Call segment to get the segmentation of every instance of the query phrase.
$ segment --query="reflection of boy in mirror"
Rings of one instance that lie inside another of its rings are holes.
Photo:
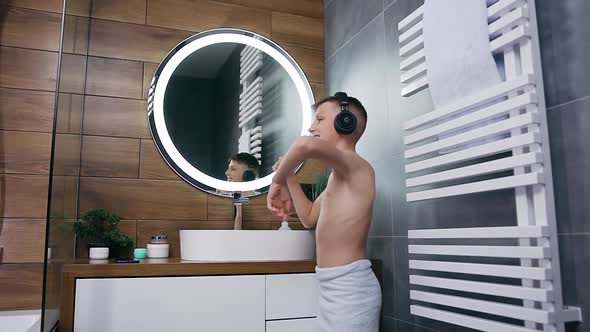
[[[372,217],[372,209],[375,196],[375,175],[372,166],[356,153],[356,146],[366,127],[367,114],[363,106],[358,100],[340,92],[315,104],[315,119],[309,130],[311,137],[299,137],[285,155],[272,168],[276,170],[267,199],[268,207],[274,214],[284,218],[293,205],[305,228],[316,227],[316,254],[317,260],[316,273],[319,283],[319,307],[318,322],[322,331],[377,332],[382,299],[380,285],[372,270],[366,251],[368,232]],[[310,201],[303,192],[294,174],[294,169],[307,159],[320,160],[332,169],[326,188],[314,202]]]
[[[252,181],[258,178],[259,166],[260,166],[258,160],[252,155],[245,152],[235,154],[229,161],[228,168],[225,173],[228,182],[237,182]],[[235,204],[235,208],[234,229],[238,230],[242,228],[242,205],[241,204]],[[241,192],[242,197],[251,196],[255,194],[254,190],[247,192]]]
[[[258,160],[252,155],[246,152],[242,152],[235,155],[229,161],[228,168],[225,173],[228,182],[237,182],[250,181],[255,180],[258,176],[259,167],[260,167]]]

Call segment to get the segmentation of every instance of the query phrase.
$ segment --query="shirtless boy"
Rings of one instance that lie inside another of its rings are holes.
[[[301,221],[306,228],[316,228],[316,253],[317,263],[316,272],[319,282],[320,293],[319,306],[319,322],[323,331],[339,331],[372,332],[378,330],[381,305],[381,289],[365,253],[375,194],[375,178],[374,171],[370,164],[356,153],[355,148],[366,127],[367,113],[358,100],[343,93],[338,93],[314,104],[315,118],[309,130],[311,135],[299,138],[275,165],[276,174],[270,187],[267,202],[268,207],[275,215],[284,218],[293,204]],[[314,202],[308,200],[296,179],[293,170],[306,159],[318,159],[332,169],[326,189]]]

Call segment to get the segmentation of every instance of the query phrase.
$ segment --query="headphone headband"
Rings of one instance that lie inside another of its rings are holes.
[[[347,94],[344,92],[336,92],[334,96],[338,98],[341,105],[341,106],[345,105],[348,107],[349,102],[349,98]]]

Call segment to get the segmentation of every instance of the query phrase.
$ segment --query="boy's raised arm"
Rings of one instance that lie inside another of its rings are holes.
[[[273,183],[278,183],[282,184],[286,183],[288,177],[299,164],[308,159],[316,159],[321,161],[331,168],[337,173],[345,173],[351,170],[351,160],[347,160],[345,153],[341,151],[333,145],[320,139],[307,136],[304,136],[297,139],[295,142],[284,156],[273,178]]]

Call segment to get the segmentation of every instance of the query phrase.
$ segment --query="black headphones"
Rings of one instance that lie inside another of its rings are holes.
[[[348,135],[352,134],[355,130],[357,126],[357,119],[355,115],[349,110],[349,98],[347,94],[343,92],[337,92],[334,96],[338,98],[341,107],[341,111],[336,117],[334,122],[335,129],[339,134]]]
[[[242,180],[245,181],[252,181],[256,179],[256,175],[254,171],[250,167],[245,171],[244,172],[242,176]]]

